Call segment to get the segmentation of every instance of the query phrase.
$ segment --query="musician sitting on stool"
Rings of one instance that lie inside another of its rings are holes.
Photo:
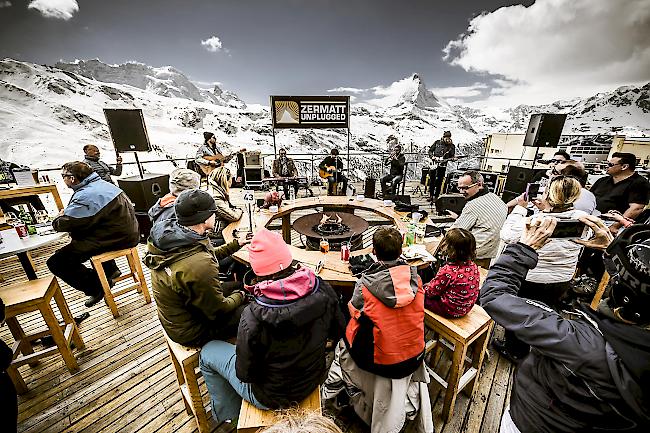
[[[435,141],[433,145],[429,148],[429,156],[437,167],[433,170],[429,170],[429,183],[430,201],[434,201],[442,193],[441,189],[442,183],[445,177],[448,160],[455,158],[455,147],[452,141],[450,131],[444,131],[442,139]]]
[[[286,149],[282,148],[279,151],[279,157],[273,161],[272,170],[273,177],[280,178],[287,178],[296,177],[298,174],[295,164],[292,158],[288,158]],[[297,197],[298,185],[297,181],[290,182],[288,179],[283,183],[284,195],[285,199],[289,199],[289,188],[292,183]]]
[[[219,167],[228,162],[235,156],[237,152],[228,155],[224,155],[220,147],[216,146],[216,136],[211,132],[204,132],[204,143],[197,152],[195,160],[205,175],[209,175],[215,167]],[[240,149],[239,152],[244,152],[246,149]]]
[[[343,168],[343,163],[339,155],[339,150],[335,148],[331,150],[330,155],[325,158],[319,165],[320,172],[319,173],[320,177],[328,180],[328,195],[336,195],[334,188],[336,183],[342,183],[344,193],[347,189],[347,184],[348,180],[342,172]]]
[[[381,181],[382,193],[384,197],[395,195],[404,175],[404,169],[406,162],[405,157],[402,153],[402,147],[397,142],[397,138],[393,137],[389,142],[389,144],[394,146],[392,152],[383,165],[390,165],[390,170],[388,175],[382,177]]]

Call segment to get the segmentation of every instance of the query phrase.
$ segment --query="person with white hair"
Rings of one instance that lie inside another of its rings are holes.
[[[169,188],[170,192],[161,198],[149,209],[148,214],[152,224],[164,220],[171,218],[175,218],[174,204],[179,194],[184,191],[190,189],[198,189],[200,184],[200,176],[192,170],[185,168],[177,168],[170,173]]]

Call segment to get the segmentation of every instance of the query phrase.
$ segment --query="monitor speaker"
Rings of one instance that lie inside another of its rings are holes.
[[[536,169],[521,167],[511,166],[508,172],[504,190],[514,192],[520,194],[524,192],[527,186],[538,173],[547,171],[544,169]]]
[[[567,115],[565,114],[537,114],[531,115],[523,146],[542,147],[549,147],[554,148],[558,146],[559,141]]]
[[[445,211],[450,210],[458,214],[460,214],[465,205],[466,201],[462,195],[454,194],[444,194],[440,195],[436,201],[435,205],[438,215],[447,215]]]
[[[397,195],[391,195],[387,197],[387,198],[391,200],[395,203],[399,202],[407,205],[411,205],[411,196],[409,195],[401,195],[395,194]]]
[[[156,202],[160,198],[169,193],[169,175],[155,174],[145,174],[143,179],[138,176],[134,176],[118,179],[118,185],[126,194],[133,203],[136,212],[147,212]]]
[[[364,184],[364,196],[368,198],[375,198],[376,188],[376,179],[372,178],[366,178]]]
[[[243,170],[245,170],[245,176],[246,182],[261,182],[263,178],[263,172],[262,168],[258,166],[259,167],[247,167]]]
[[[104,109],[104,112],[115,149],[120,152],[150,151],[151,148],[142,112],[140,109]]]

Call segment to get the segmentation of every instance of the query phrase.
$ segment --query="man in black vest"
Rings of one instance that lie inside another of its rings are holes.
[[[90,144],[84,146],[83,149],[85,156],[84,162],[90,166],[94,172],[98,174],[101,179],[110,183],[114,183],[110,175],[119,176],[122,174],[122,157],[118,154],[116,158],[116,164],[115,168],[112,167],[100,160],[100,151],[97,146]]]

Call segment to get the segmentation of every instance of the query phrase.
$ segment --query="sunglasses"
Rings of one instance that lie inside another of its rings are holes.
[[[564,160],[555,159],[551,159],[550,164],[559,164],[565,162]]]
[[[67,174],[61,174],[62,178],[64,179],[69,178],[73,178],[74,176],[75,175]]]
[[[457,186],[457,189],[460,191],[464,191],[468,190],[468,189],[478,185],[478,183],[473,183],[473,184],[466,186]]]
[[[608,162],[608,167],[615,167],[613,166],[621,165],[621,163],[614,163]]]

